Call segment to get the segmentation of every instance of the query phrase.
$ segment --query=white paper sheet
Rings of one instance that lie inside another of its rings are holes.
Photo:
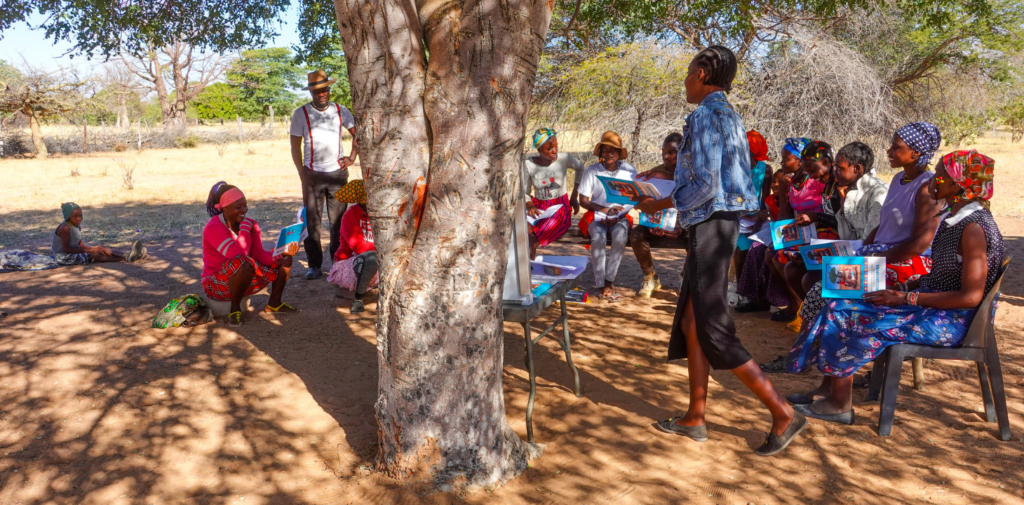
[[[553,282],[576,278],[584,272],[590,260],[590,256],[551,256],[539,255],[535,260],[531,262],[532,266],[531,277],[534,282]],[[546,264],[563,268],[563,273],[558,276],[553,276],[545,274],[543,270],[543,264]]]
[[[748,238],[753,241],[760,243],[764,245],[772,245],[772,234],[770,226],[765,226],[758,232],[754,234],[749,235]]]
[[[614,216],[614,218],[620,218],[628,213],[635,206],[631,205],[617,205],[623,209],[621,212]],[[604,221],[610,217],[604,213],[600,212],[595,212],[594,219],[596,221]],[[615,204],[611,206],[616,206]]]
[[[553,216],[563,205],[562,204],[558,204],[550,207],[544,210],[540,215],[536,217],[531,217],[527,212],[526,218],[527,222],[531,225],[535,224],[537,221],[549,218]]]

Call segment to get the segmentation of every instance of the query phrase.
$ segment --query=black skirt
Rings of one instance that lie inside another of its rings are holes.
[[[692,297],[698,341],[712,368],[718,370],[736,368],[753,359],[736,336],[735,324],[729,311],[728,300],[728,274],[738,235],[739,226],[737,214],[733,212],[716,212],[707,219],[689,228],[684,277],[672,327],[667,360],[687,358],[687,346],[685,336],[680,327],[685,304],[688,297]]]

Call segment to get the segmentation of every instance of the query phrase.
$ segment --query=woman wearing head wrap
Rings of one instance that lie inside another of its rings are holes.
[[[379,283],[378,268],[378,260],[375,250],[373,234],[366,209],[367,198],[363,180],[355,180],[342,187],[335,195],[340,202],[351,204],[342,219],[340,227],[341,241],[340,246],[333,259],[333,264],[328,276],[328,281],[345,290],[353,292],[354,300],[350,308],[350,313],[359,313],[365,310],[363,299],[366,292],[377,287]]]
[[[135,241],[128,253],[102,246],[91,246],[86,244],[83,239],[83,234],[80,227],[84,217],[81,207],[71,201],[61,205],[63,220],[54,233],[51,240],[51,249],[56,262],[62,265],[82,265],[90,263],[115,262],[124,261],[133,262],[146,257],[146,249],[142,246],[141,241]]]
[[[246,198],[239,188],[219,181],[211,188],[206,205],[211,218],[205,226],[203,232],[203,266],[201,283],[206,294],[211,299],[231,302],[228,323],[231,327],[242,325],[241,300],[260,291],[272,283],[270,298],[263,312],[296,312],[295,308],[281,301],[282,294],[291,270],[293,256],[298,252],[299,244],[294,242],[278,256],[264,249],[259,225],[255,220],[246,216],[248,210]]]
[[[808,402],[795,406],[807,416],[842,424],[853,424],[855,420],[852,404],[852,375],[858,369],[874,359],[890,345],[900,343],[947,347],[960,346],[977,308],[997,279],[1004,256],[1002,236],[991,214],[984,205],[992,194],[993,161],[975,151],[959,151],[945,156],[936,168],[936,175],[929,185],[930,196],[949,206],[949,215],[943,219],[935,235],[932,249],[933,269],[917,280],[897,284],[895,288],[865,294],[862,300],[834,299],[828,304],[800,337],[790,353],[789,372],[798,373],[815,364],[826,376],[825,384],[804,396]]]
[[[579,211],[578,188],[583,168],[582,163],[569,153],[559,154],[556,132],[549,128],[540,128],[533,133],[533,147],[537,150],[537,154],[524,160],[524,167],[529,183],[528,188],[532,189],[533,195],[526,203],[527,214],[533,219],[543,214],[549,208],[560,205],[554,215],[535,221],[531,226],[530,242],[531,250],[531,258],[535,257],[537,248],[547,246],[563,235],[571,226],[572,215]],[[568,169],[573,170],[575,183],[571,197],[566,192]]]

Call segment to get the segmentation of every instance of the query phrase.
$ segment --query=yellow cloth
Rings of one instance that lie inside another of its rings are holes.
[[[336,192],[335,196],[338,201],[345,203],[357,203],[365,205],[367,202],[367,197],[363,183],[363,180],[354,180],[349,182]]]

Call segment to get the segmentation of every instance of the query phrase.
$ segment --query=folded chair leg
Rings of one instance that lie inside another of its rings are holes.
[[[986,420],[991,423],[996,422],[996,415],[993,403],[993,399],[989,383],[988,372],[987,368],[984,362],[976,362],[978,372],[980,385],[985,409]]]
[[[874,361],[874,365],[871,372],[869,388],[864,401],[878,401],[883,383],[888,357],[888,349],[885,349]]]
[[[1006,441],[1011,441],[1011,433],[1009,424],[1007,407],[1000,361],[994,337],[990,334],[986,351],[986,365],[988,369],[995,409],[999,427],[1001,440]]]
[[[888,348],[887,353],[884,382],[881,396],[878,426],[878,436],[890,436],[894,419],[894,415],[901,376],[904,353],[900,345],[895,345]]]

